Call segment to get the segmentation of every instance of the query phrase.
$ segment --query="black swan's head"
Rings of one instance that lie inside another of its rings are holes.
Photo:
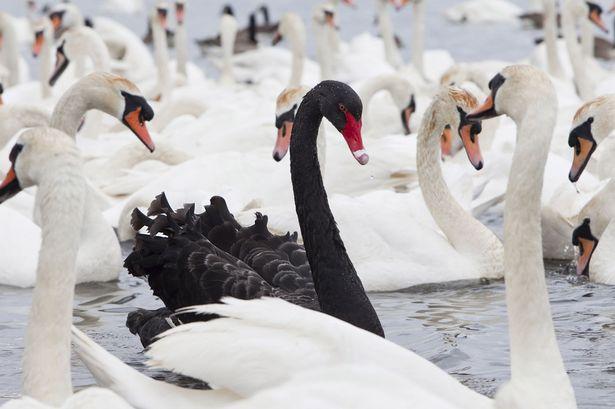
[[[328,80],[320,83],[312,90],[318,97],[322,115],[342,134],[355,158],[360,164],[365,165],[369,161],[369,157],[363,145],[361,132],[363,105],[361,100],[357,93],[348,85],[337,81]]]

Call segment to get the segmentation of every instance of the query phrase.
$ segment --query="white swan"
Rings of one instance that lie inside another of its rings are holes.
[[[185,17],[187,0],[176,0],[175,5],[176,21],[177,25],[175,33],[175,44],[177,64],[177,74],[186,80],[188,77],[187,65],[188,61],[188,43],[187,32],[185,24]]]
[[[4,85],[8,87],[16,85],[28,77],[27,67],[22,60],[19,51],[19,41],[15,19],[7,13],[0,12],[0,33],[2,37],[2,43],[0,47],[0,64],[8,69],[8,77],[3,79]]]
[[[588,275],[594,281],[609,284],[615,284],[615,271],[610,266],[609,260],[614,241],[615,229],[615,210],[613,210],[612,201],[615,194],[615,181],[610,180],[603,191],[595,195],[592,199],[579,214],[580,218],[586,218],[583,224],[573,232],[573,237],[580,235],[588,242],[583,243],[581,257],[579,258],[577,273]],[[569,176],[571,181],[576,182],[581,176],[597,148],[604,142],[615,128],[615,122],[612,114],[615,109],[615,94],[600,97],[585,104],[575,114],[568,143],[574,150],[573,161]],[[607,156],[600,161],[610,161]],[[594,234],[600,238],[600,242],[595,238]],[[589,225],[590,217],[592,222],[591,229]]]
[[[403,133],[407,135],[411,134],[411,122],[412,116],[416,111],[416,92],[414,86],[407,80],[403,77],[397,74],[385,74],[366,80],[358,89],[358,93],[363,102],[366,113],[364,115],[367,125],[370,126],[370,118],[368,110],[371,101],[376,94],[381,91],[385,91],[390,94],[397,109],[397,115],[401,120]],[[377,127],[381,133],[383,126],[379,123]]]
[[[36,107],[23,105],[6,105],[2,103],[2,99],[3,87],[0,83],[0,148],[1,150],[9,141],[13,137],[23,128],[41,126],[46,126],[49,122],[49,114],[42,109]]]
[[[606,30],[601,18],[600,14],[593,3],[589,4],[580,0],[564,0],[561,14],[562,24],[562,28],[571,64],[573,69],[574,79],[578,95],[583,100],[588,100],[594,97],[596,82],[589,74],[588,64],[595,66],[593,58],[583,50],[588,46],[583,46],[578,43],[576,29],[576,23],[579,23],[585,33],[582,38],[594,37],[586,34],[589,29],[587,27],[590,21],[602,29]]]
[[[85,77],[69,89],[59,101],[51,117],[50,126],[61,131],[74,138],[83,116],[89,109],[98,109],[114,116],[127,125],[151,151],[155,148],[143,121],[151,119],[153,114],[137,88],[125,79],[110,74],[96,73]],[[115,234],[103,217],[93,192],[90,189],[85,200],[87,204],[77,260],[77,282],[107,281],[117,279],[122,264],[121,253]],[[38,228],[21,216],[19,223],[13,222],[15,212],[0,206],[0,213],[3,223],[4,232],[22,249],[23,257],[32,260],[32,255],[39,251]],[[26,263],[10,254],[3,254],[0,270],[0,280],[1,284],[23,287],[33,286],[35,280],[35,272],[31,264]],[[35,212],[43,209],[45,197],[38,193],[35,200]],[[24,227],[29,233],[23,236]]]
[[[290,80],[289,78],[288,87],[299,87],[302,83],[305,60],[306,34],[305,26],[301,17],[294,13],[288,12],[283,15],[280,20],[278,29],[274,36],[273,45],[275,45],[283,39],[287,39],[289,41],[292,53],[292,62]]]
[[[34,34],[34,42],[32,48],[32,54],[39,59],[39,76],[41,96],[44,99],[51,97],[52,93],[49,83],[49,79],[52,73],[52,61],[51,57],[53,45],[53,29],[50,21],[46,18],[41,18],[40,20],[34,23],[32,27]]]
[[[12,403],[6,407],[42,407],[30,399],[40,400],[44,405],[61,406],[72,394],[71,375],[70,328],[72,321],[73,299],[76,280],[76,267],[82,230],[87,222],[87,186],[82,170],[80,156],[73,140],[68,136],[57,130],[49,128],[34,128],[23,133],[9,155],[13,167],[0,187],[0,202],[3,202],[23,188],[37,185],[39,194],[43,197],[41,210],[43,218],[41,251],[39,255],[35,286],[26,334],[23,361],[22,394],[30,398]],[[98,404],[92,407],[106,407],[101,403],[122,402],[119,397],[111,398],[111,392],[100,393],[94,390],[84,402],[85,396],[73,397],[83,404]],[[123,403],[119,407],[127,408],[127,404]]]
[[[235,17],[231,14],[224,12],[220,19],[220,32],[222,52],[222,65],[220,81],[223,84],[229,85],[235,82],[233,71],[232,60],[238,29],[238,23]]]
[[[557,19],[556,0],[542,0],[544,13],[544,22],[543,26],[545,38],[546,55],[549,74],[557,78],[562,79],[565,77],[557,47],[558,34]]]
[[[396,43],[394,29],[389,10],[389,4],[400,6],[402,5],[396,4],[396,0],[376,0],[377,16],[380,34],[383,40],[386,60],[396,69],[401,68],[403,61]]]
[[[460,88],[446,88],[437,95],[425,114],[418,137],[417,166],[421,191],[430,213],[452,246],[461,258],[474,265],[478,277],[499,278],[503,276],[503,248],[501,243],[493,233],[459,205],[450,192],[443,178],[440,160],[440,137],[448,125],[453,129],[458,129],[472,163],[478,168],[482,168],[482,159],[473,144],[475,130],[471,124],[463,122],[465,113],[460,114],[477,106],[476,99],[469,93]],[[468,241],[468,235],[473,239]]]
[[[75,27],[65,31],[59,41],[59,45],[56,51],[56,60],[54,70],[49,80],[49,84],[53,86],[66,70],[72,61],[79,61],[90,60],[93,71],[97,71],[106,72],[110,71],[110,58],[108,50],[101,37],[92,29],[86,26],[80,27]],[[77,75],[84,75],[89,72],[84,72]]]
[[[548,298],[542,254],[540,221],[542,181],[557,114],[557,100],[554,88],[546,75],[535,67],[518,65],[506,68],[490,82],[491,94],[482,106],[468,116],[467,120],[484,119],[503,114],[508,115],[517,125],[517,141],[506,195],[504,229],[506,298],[508,311],[511,357],[511,381],[498,391],[496,397],[497,407],[576,408],[575,396],[557,344]]]

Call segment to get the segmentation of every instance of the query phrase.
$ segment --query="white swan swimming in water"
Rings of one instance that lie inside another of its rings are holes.
[[[580,218],[586,218],[581,225],[573,232],[573,244],[581,247],[581,254],[578,260],[577,274],[586,275],[593,281],[608,284],[615,284],[615,271],[612,267],[612,251],[615,246],[615,212],[612,205],[615,194],[615,181],[610,180],[606,186],[603,194],[596,195],[581,212]],[[575,182],[582,176],[588,163],[597,149],[609,136],[615,128],[615,122],[612,115],[615,110],[615,94],[600,97],[585,104],[575,114],[568,142],[569,146],[574,149],[573,160],[569,176],[570,181]],[[603,161],[611,159],[607,157],[600,160]]]
[[[88,204],[88,190],[81,164],[81,158],[72,138],[58,130],[50,128],[33,128],[22,133],[10,155],[12,169],[0,186],[0,203],[5,201],[21,189],[38,185],[38,194],[45,198],[41,200],[42,226],[42,240],[36,275],[36,283],[26,332],[23,359],[22,393],[26,398],[7,403],[3,408],[16,408],[79,407],[103,408],[110,404],[121,409],[130,408],[123,400],[109,391],[104,391],[98,388],[72,396],[70,332],[72,318],[74,291],[77,275],[77,262],[82,232],[90,220],[86,216]]]
[[[142,121],[150,120],[153,114],[137,88],[125,79],[110,74],[96,73],[85,77],[68,90],[58,103],[50,121],[50,126],[61,131],[74,138],[83,116],[89,109],[99,109],[115,116],[129,127],[153,151],[154,145]],[[121,252],[114,232],[103,218],[93,192],[88,191],[84,223],[77,261],[77,282],[107,281],[116,279],[121,269]],[[20,258],[9,252],[3,254],[2,258],[0,280],[1,284],[23,287],[34,286],[36,272],[33,265],[37,260],[31,256],[38,253],[40,246],[39,242],[40,230],[32,222],[23,217],[15,222],[15,212],[0,206],[0,214],[5,222],[3,226],[7,239],[11,238],[22,253]],[[37,194],[35,204],[35,211],[42,210],[44,197]],[[27,264],[22,260],[32,260]]]

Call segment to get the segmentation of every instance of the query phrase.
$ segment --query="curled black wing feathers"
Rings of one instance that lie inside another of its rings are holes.
[[[132,219],[133,229],[147,228],[147,234],[137,234],[133,251],[125,260],[125,266],[131,275],[146,278],[154,294],[161,299],[168,310],[160,309],[157,313],[138,311],[130,314],[128,320],[132,332],[139,334],[144,345],[150,342],[157,328],[164,330],[172,311],[185,307],[218,302],[226,296],[244,299],[252,299],[267,296],[278,297],[310,309],[319,309],[310,268],[303,247],[297,243],[297,234],[274,235],[267,228],[268,217],[257,213],[254,225],[243,228],[230,212],[223,198],[213,197],[203,213],[195,214],[195,205],[186,205],[178,210],[173,210],[163,192],[153,201],[146,215],[135,208]],[[182,323],[208,318],[184,314],[179,317]]]

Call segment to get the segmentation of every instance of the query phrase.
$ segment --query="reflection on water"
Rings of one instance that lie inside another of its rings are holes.
[[[415,351],[455,376],[468,386],[491,397],[509,375],[507,330],[503,282],[486,283],[464,282],[422,286],[399,292],[371,294],[371,298],[382,320],[389,339]],[[573,285],[567,281],[563,267],[550,266],[548,280],[558,339],[575,388],[580,408],[609,408],[615,383],[615,311],[612,307],[615,296],[615,288],[591,284]],[[192,387],[204,386],[193,381],[144,368],[144,358],[138,338],[129,333],[124,324],[127,313],[136,307],[157,308],[160,304],[151,295],[146,283],[123,274],[120,282],[82,285],[77,288],[74,313],[76,324],[105,348],[123,361],[153,377]],[[3,364],[0,373],[0,402],[18,396],[20,375],[20,360],[23,348],[23,335],[32,291],[0,287],[0,356]],[[93,384],[93,378],[75,357],[73,364],[74,385],[78,388]]]

